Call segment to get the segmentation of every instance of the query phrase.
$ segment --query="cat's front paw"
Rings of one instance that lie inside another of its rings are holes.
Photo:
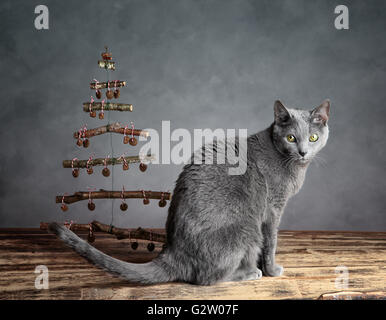
[[[263,267],[263,272],[265,276],[269,276],[274,277],[280,276],[283,274],[284,270],[284,269],[281,265],[275,264],[273,265],[268,265]]]
[[[250,272],[245,274],[242,280],[257,280],[261,278],[262,278],[262,271],[260,269],[256,268],[254,270]]]

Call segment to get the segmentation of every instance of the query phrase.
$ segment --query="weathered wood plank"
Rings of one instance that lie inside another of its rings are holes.
[[[281,231],[279,235],[277,261],[286,268],[283,277],[274,278],[264,277],[260,280],[252,281],[222,283],[212,286],[197,286],[180,283],[171,283],[147,286],[130,284],[106,273],[93,266],[64,245],[53,236],[36,229],[0,229],[0,299],[301,299],[330,299],[334,297],[357,298],[355,295],[340,296],[335,285],[336,274],[335,267],[339,265],[347,266],[349,273],[349,288],[342,291],[358,292],[366,296],[366,292],[376,292],[376,295],[367,294],[367,297],[384,298],[386,290],[386,233],[370,232]],[[128,239],[117,241],[113,235],[97,233],[94,246],[106,253],[122,260],[139,263],[149,261],[155,257],[161,249],[161,244],[156,244],[156,252],[147,252],[146,247],[147,241],[140,241],[140,248],[136,251],[131,250]],[[49,270],[49,290],[37,290],[34,286],[35,276],[34,270],[37,265],[46,265]],[[82,232],[81,237],[86,239],[86,234]],[[164,232],[158,228],[156,232]]]
[[[353,292],[349,291],[347,292],[339,292],[322,294],[318,299],[321,300],[367,300],[371,299],[372,300],[379,300],[377,299],[383,300],[386,298],[385,294],[382,292]]]

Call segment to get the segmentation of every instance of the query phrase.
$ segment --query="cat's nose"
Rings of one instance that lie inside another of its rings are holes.
[[[308,153],[304,151],[299,151],[299,154],[303,157]]]

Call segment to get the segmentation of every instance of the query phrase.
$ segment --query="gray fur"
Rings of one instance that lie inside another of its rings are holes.
[[[167,246],[152,262],[144,264],[135,264],[123,262],[101,253],[63,226],[52,224],[49,229],[55,233],[66,243],[97,266],[133,282],[148,283],[175,281],[181,281],[195,284],[208,285],[221,281],[233,281],[257,279],[263,275],[270,276],[280,276],[283,272],[283,268],[275,263],[275,256],[278,226],[288,199],[297,193],[302,186],[309,163],[326,144],[328,137],[328,122],[330,104],[328,99],[312,111],[286,108],[280,101],[276,101],[274,106],[275,122],[268,128],[247,138],[247,169],[244,175],[228,175],[229,164],[197,164],[191,163],[185,166],[176,183],[166,224]],[[309,142],[310,135],[316,133],[320,138],[315,142]],[[296,137],[296,142],[288,142],[286,137],[290,134]],[[216,153],[216,142],[210,145],[212,153]],[[236,151],[238,145],[233,145]]]

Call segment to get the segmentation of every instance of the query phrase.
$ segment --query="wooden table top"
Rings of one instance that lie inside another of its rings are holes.
[[[260,280],[222,283],[211,286],[199,286],[182,283],[169,283],[157,285],[135,285],[110,275],[92,265],[67,247],[54,236],[38,229],[0,229],[0,299],[318,299],[368,297],[386,299],[386,232],[316,231],[280,231],[278,243],[277,262],[285,267],[284,275],[276,278],[264,277]],[[139,249],[135,251],[130,248],[129,239],[117,240],[110,234],[96,233],[96,240],[93,245],[105,253],[122,260],[139,263],[148,261],[154,258],[160,250],[161,244],[157,243],[155,252],[148,252],[146,248],[147,241],[140,241]],[[37,265],[46,265],[49,272],[49,289],[35,289],[35,280],[37,276],[34,272]],[[348,272],[348,289],[341,286],[345,283],[339,280],[336,266],[344,266]],[[86,233],[80,233],[81,238],[86,238]]]

